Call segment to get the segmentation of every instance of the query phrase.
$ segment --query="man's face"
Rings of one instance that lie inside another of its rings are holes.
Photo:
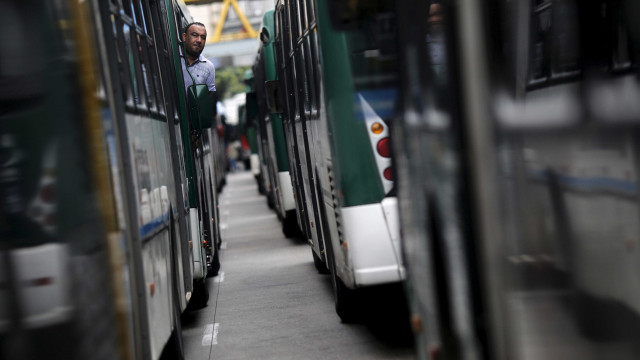
[[[193,25],[188,28],[186,33],[183,33],[183,39],[185,43],[185,48],[188,55],[196,59],[202,52],[205,46],[207,33],[205,28],[201,26],[197,25]]]

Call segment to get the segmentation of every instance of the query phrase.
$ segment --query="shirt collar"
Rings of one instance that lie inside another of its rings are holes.
[[[201,53],[198,58],[194,63],[195,64],[199,62],[206,62],[208,61]],[[180,47],[179,53],[180,57],[181,57],[185,60],[185,64],[187,64],[187,60],[183,53],[182,52],[182,47]],[[191,66],[193,66],[192,64]]]

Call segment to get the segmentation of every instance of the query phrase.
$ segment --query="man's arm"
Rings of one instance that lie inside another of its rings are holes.
[[[214,92],[216,91],[215,84],[215,67],[214,69],[212,64],[212,69],[209,73],[207,78],[205,82],[206,83],[208,87],[210,92]]]
[[[215,69],[213,68],[209,73],[209,75],[206,80],[206,83],[208,87],[210,94],[212,102],[213,112],[213,116],[217,116],[217,102],[218,98],[215,86]]]

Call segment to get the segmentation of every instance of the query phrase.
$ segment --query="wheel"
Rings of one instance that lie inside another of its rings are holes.
[[[333,254],[333,250],[331,245],[328,245],[327,258],[329,263],[329,267],[333,289],[335,309],[338,315],[343,323],[351,323],[357,320],[356,305],[357,305],[356,296],[356,292],[346,287],[342,281],[337,275],[335,260]]]
[[[303,236],[298,225],[297,220],[295,214],[291,215],[291,213],[287,213],[287,214],[282,220],[282,231],[286,238],[299,238]]]
[[[167,344],[166,344],[160,357],[160,360],[184,360],[184,349],[182,335],[180,318],[177,315],[176,318],[177,318],[174,329],[171,334]]]
[[[319,274],[330,274],[330,272],[328,268],[326,263],[321,260],[317,255],[313,248],[311,248],[312,255],[313,257],[314,265]]]
[[[267,204],[269,208],[269,209],[273,210],[275,206],[272,193],[270,192],[268,192],[266,198],[267,196]]]
[[[266,191],[265,190],[264,185],[261,174],[255,176],[255,178],[257,183],[259,195],[265,195]]]
[[[198,281],[194,283],[194,287],[192,297],[189,305],[189,309],[194,310],[206,307],[209,299],[209,291],[206,285],[206,281],[203,279],[202,281]]]
[[[218,275],[219,274],[220,266],[219,252],[220,251],[216,250],[210,265],[207,270],[207,277],[214,277]]]

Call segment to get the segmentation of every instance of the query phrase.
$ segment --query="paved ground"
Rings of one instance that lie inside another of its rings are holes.
[[[330,277],[317,273],[313,265],[310,247],[301,240],[284,238],[281,226],[274,212],[268,209],[265,197],[259,195],[253,178],[248,171],[227,175],[228,184],[221,195],[221,221],[223,240],[221,276],[207,280],[211,296],[207,307],[182,315],[186,360],[218,359],[222,360],[241,359],[412,359],[414,355],[412,340],[406,321],[406,310],[389,300],[388,294],[401,294],[394,288],[376,289],[367,294],[368,303],[363,308],[362,321],[358,324],[342,324],[334,311]]]

